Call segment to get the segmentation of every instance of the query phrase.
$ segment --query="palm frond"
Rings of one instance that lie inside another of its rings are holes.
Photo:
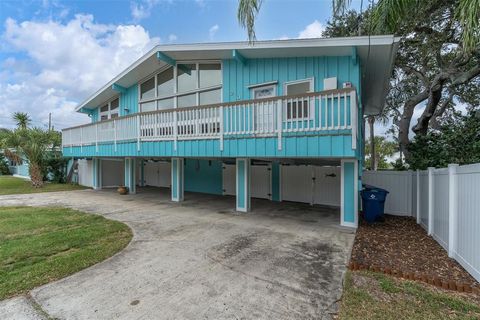
[[[458,20],[462,27],[462,37],[463,47],[465,51],[470,52],[480,48],[480,0],[460,0],[457,8],[455,14],[456,19]]]
[[[380,0],[374,8],[372,16],[373,28],[377,32],[381,33],[388,32],[396,32],[400,24],[407,15],[413,10],[415,10],[418,0]]]
[[[351,0],[332,0],[332,2],[333,16],[336,17],[344,14],[350,5],[351,4]]]
[[[239,0],[239,3],[237,13],[237,17],[240,24],[243,28],[247,30],[249,42],[252,42],[256,40],[255,23],[256,17],[259,11],[261,6],[262,0]]]

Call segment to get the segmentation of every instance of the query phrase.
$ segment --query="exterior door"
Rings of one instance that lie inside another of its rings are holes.
[[[255,103],[255,119],[254,130],[257,132],[269,132],[274,129],[274,125],[273,121],[274,117],[274,111],[275,101],[266,101],[268,102]],[[258,99],[271,98],[276,96],[276,85],[266,85],[257,87],[251,89],[252,93],[253,99],[257,100]]]

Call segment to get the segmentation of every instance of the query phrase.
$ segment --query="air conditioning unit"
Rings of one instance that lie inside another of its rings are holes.
[[[337,77],[331,77],[329,78],[325,78],[324,81],[324,90],[336,90],[337,88]]]

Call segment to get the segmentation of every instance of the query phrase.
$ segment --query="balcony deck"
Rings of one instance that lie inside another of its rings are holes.
[[[139,156],[162,157],[176,156],[217,157],[237,157],[244,156],[267,157],[352,157],[356,155],[357,143],[357,127],[358,114],[356,89],[348,88],[291,96],[283,96],[265,99],[249,100],[177,109],[172,109],[133,114],[128,116],[66,129],[62,131],[62,144],[65,156],[80,157],[109,156]]]

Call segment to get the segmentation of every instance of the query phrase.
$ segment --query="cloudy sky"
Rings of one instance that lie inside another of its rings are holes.
[[[164,0],[94,0],[68,1],[0,0],[0,127],[12,127],[11,114],[16,111],[29,112],[35,126],[47,126],[48,114],[52,112],[53,124],[57,129],[88,122],[88,117],[74,112],[75,106],[109,80],[158,43],[178,43],[246,40],[246,32],[239,27],[236,18],[237,0],[196,0],[186,1]],[[259,40],[272,39],[319,37],[331,14],[331,0],[265,0],[257,24],[257,36]],[[353,7],[358,6],[359,1],[353,1]]]

